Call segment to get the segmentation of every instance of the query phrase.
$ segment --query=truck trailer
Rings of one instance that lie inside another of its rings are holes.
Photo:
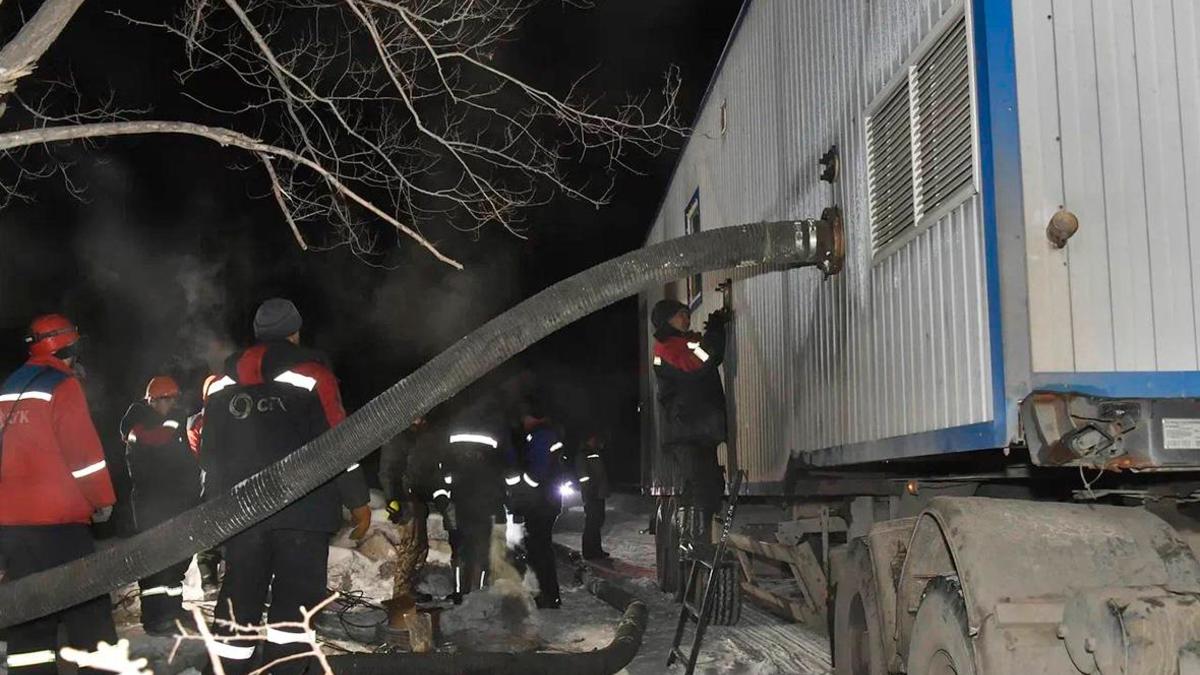
[[[734,588],[798,621],[831,618],[836,672],[869,675],[888,673],[1200,673],[1200,577],[1191,507],[1200,497],[1200,3],[1196,0],[746,0],[647,237],[647,244],[747,222],[840,218],[845,240],[842,270],[737,269],[687,278],[641,294],[643,487],[658,498],[659,582],[672,587],[678,532],[671,462],[658,445],[649,309],[658,299],[677,298],[700,316],[725,304],[734,310],[723,377],[729,402],[729,439],[720,452],[727,475],[745,471],[745,494],[777,515],[735,534]],[[762,584],[755,574],[769,568],[789,570],[795,589]]]

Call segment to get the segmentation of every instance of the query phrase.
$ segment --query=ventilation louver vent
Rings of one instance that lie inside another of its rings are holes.
[[[908,86],[899,86],[867,121],[868,169],[868,184],[872,231],[873,249],[876,253],[915,225],[913,186],[912,146],[909,90]]]
[[[913,80],[917,137],[916,219],[934,210],[973,182],[972,120],[968,46],[965,19],[961,19],[945,31],[933,46],[918,62]]]
[[[925,226],[925,216],[934,218],[967,197],[974,183],[973,119],[969,45],[966,18],[961,16],[923,46],[882,100],[872,105],[873,112],[866,117],[868,164],[868,189],[873,251],[877,259],[902,246],[912,233]]]

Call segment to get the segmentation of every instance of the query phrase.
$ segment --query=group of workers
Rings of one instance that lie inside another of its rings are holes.
[[[222,494],[345,419],[337,381],[323,354],[300,346],[301,315],[290,301],[275,298],[262,303],[253,319],[256,344],[229,357],[222,375],[205,381],[205,408],[189,418],[180,404],[179,384],[164,374],[150,380],[143,399],[130,406],[120,425],[130,480],[133,525],[141,533],[197,505],[203,499]],[[96,550],[88,525],[109,519],[116,499],[101,442],[93,424],[76,371],[80,337],[77,327],[63,315],[44,315],[33,320],[27,338],[31,358],[0,387],[0,564],[6,582],[81,558]],[[302,608],[313,608],[326,597],[329,539],[342,525],[342,506],[350,510],[355,526],[351,536],[362,538],[370,524],[367,483],[357,464],[275,514],[223,542],[219,550],[224,563],[212,629],[216,642],[211,646],[226,673],[245,673],[270,662],[272,672],[303,672],[305,659],[285,659],[308,649],[309,633],[302,627]],[[57,673],[58,630],[64,624],[67,645],[90,652],[101,641],[115,643],[116,633],[109,600],[106,596],[3,631],[3,667],[15,675]],[[139,581],[142,623],[148,634],[171,634],[193,623],[182,607],[183,578],[191,556]],[[207,586],[218,580],[212,550],[200,558]]]
[[[420,419],[381,449],[379,479],[394,522],[405,523],[416,517],[419,529],[412,532],[422,560],[428,549],[423,523],[431,508],[441,513],[451,546],[454,589],[447,598],[458,605],[465,594],[489,584],[497,552],[520,571],[531,570],[537,581],[536,606],[543,609],[559,608],[561,600],[551,537],[565,495],[581,493],[588,520],[584,538],[584,556],[593,559],[608,557],[599,544],[608,481],[602,455],[604,445],[598,433],[588,434],[572,460],[565,446],[564,434],[532,396],[509,402],[492,391],[467,397],[450,411],[440,410]],[[415,590],[416,568],[401,568],[391,606],[392,612],[402,612],[412,603],[431,599]],[[511,532],[524,527],[524,537],[513,537]],[[503,546],[506,535],[516,551]]]
[[[493,532],[524,522],[526,562],[538,579],[537,607],[558,608],[560,599],[550,536],[565,492],[581,489],[587,514],[584,553],[590,558],[606,557],[598,541],[607,487],[599,435],[587,437],[570,472],[561,430],[535,405],[525,405],[514,420],[511,409],[486,396],[433,423],[421,420],[383,449],[380,476],[393,521],[411,524],[416,548],[422,547],[429,506],[441,511],[450,538],[455,585],[451,601],[490,582]],[[346,418],[336,378],[323,354],[300,345],[301,315],[290,301],[276,297],[261,304],[254,317],[255,344],[228,357],[223,372],[204,381],[203,410],[188,417],[177,382],[162,374],[150,380],[143,399],[131,405],[119,426],[131,483],[131,511],[136,531],[145,531],[233,487],[298,448]],[[29,360],[0,386],[0,573],[7,582],[84,557],[96,550],[88,525],[109,519],[116,499],[102,447],[76,373],[80,336],[78,328],[64,315],[43,315],[32,321],[28,334]],[[350,510],[354,539],[362,539],[372,522],[367,482],[357,463],[288,506],[197,557],[204,584],[217,590],[212,649],[226,673],[246,673],[272,662],[271,672],[304,672],[309,659],[287,659],[311,648],[301,612],[326,599],[329,538],[342,527],[342,507]],[[52,615],[0,632],[0,665],[16,675],[56,673],[59,626],[65,626],[66,644],[86,651],[117,638],[108,597],[100,597]],[[139,581],[142,621],[147,634],[171,634],[192,623],[182,607],[183,579],[191,557]],[[414,576],[397,581],[397,605],[419,601]]]

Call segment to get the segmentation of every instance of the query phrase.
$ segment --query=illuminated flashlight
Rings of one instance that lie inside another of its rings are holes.
[[[576,494],[576,492],[571,482],[569,481],[560,486],[559,491],[560,497],[568,498]]]

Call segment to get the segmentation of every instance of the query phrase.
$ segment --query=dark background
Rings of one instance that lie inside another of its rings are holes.
[[[357,259],[345,248],[305,253],[299,249],[269,194],[266,179],[244,154],[191,138],[145,137],[55,147],[54,157],[71,165],[66,174],[23,183],[25,196],[0,211],[0,371],[9,372],[25,359],[23,339],[30,317],[47,311],[68,313],[87,336],[84,358],[90,406],[111,459],[123,455],[116,424],[129,403],[141,396],[149,376],[164,371],[176,375],[197,407],[200,382],[231,350],[249,343],[251,318],[259,301],[278,294],[295,300],[304,317],[303,342],[329,352],[351,411],[488,319],[551,283],[641,245],[684,139],[658,157],[635,159],[641,175],[619,175],[611,205],[598,210],[562,197],[527,213],[527,241],[492,227],[474,238],[447,225],[425,230],[441,248],[467,265],[456,272],[405,241],[391,246],[376,268]],[[603,102],[620,103],[628,93],[658,90],[671,63],[681,70],[680,119],[690,124],[739,8],[739,0],[602,0],[588,11],[544,0],[497,59],[517,75],[559,93],[592,67],[586,86]],[[609,434],[610,474],[628,484],[639,480],[637,300],[627,300],[562,330],[524,353],[513,366],[533,371],[555,414],[575,433],[596,426]],[[74,79],[86,104],[115,92],[120,107],[145,109],[144,117],[221,122],[183,96],[173,73],[184,64],[180,40],[152,29],[133,27],[107,10],[163,21],[177,4],[160,0],[117,2],[88,1],[39,64],[35,78]],[[8,39],[37,1],[7,2],[0,11],[0,37]],[[577,178],[605,177],[606,166],[597,158],[570,169]],[[19,165],[10,161],[0,166],[0,179],[11,184]],[[208,80],[198,95],[221,96],[221,83]],[[13,129],[12,114],[0,119],[0,129]]]

